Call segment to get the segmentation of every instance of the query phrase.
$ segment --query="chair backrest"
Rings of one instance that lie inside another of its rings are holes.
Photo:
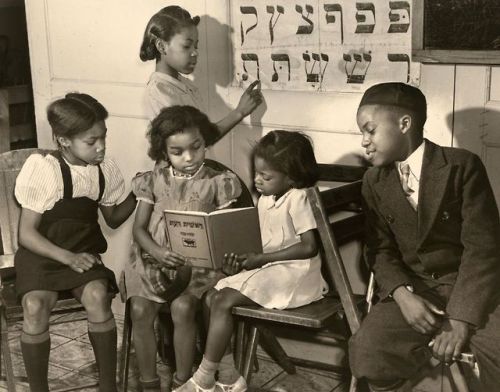
[[[20,207],[15,198],[14,193],[15,182],[21,168],[26,160],[31,154],[36,153],[46,154],[49,150],[37,149],[30,149],[14,150],[0,154],[0,227],[2,246],[4,255],[13,254],[16,252],[18,245],[18,228],[20,212]]]
[[[362,316],[352,289],[338,245],[354,240],[362,240],[364,233],[364,216],[361,205],[361,178],[366,168],[322,164],[321,168],[320,181],[331,181],[344,183],[341,185],[337,184],[334,188],[321,191],[316,187],[308,188],[307,193],[316,222],[323,250],[323,270],[326,280],[333,284],[340,298],[352,334],[359,328]],[[335,219],[335,214],[340,215]]]

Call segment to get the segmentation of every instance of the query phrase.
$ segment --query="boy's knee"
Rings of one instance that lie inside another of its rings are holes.
[[[349,361],[352,374],[357,378],[365,377],[372,379],[380,379],[382,375],[378,374],[379,364],[384,361],[382,353],[377,346],[378,339],[375,337],[372,331],[362,326],[350,339],[348,343]]]
[[[173,301],[170,308],[173,322],[176,323],[180,323],[194,320],[195,318],[199,300],[192,296],[187,295],[179,297]]]

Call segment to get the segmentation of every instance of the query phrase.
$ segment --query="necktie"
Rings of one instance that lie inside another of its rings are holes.
[[[406,196],[408,201],[411,205],[414,210],[417,210],[417,206],[415,202],[411,197],[411,196],[414,192],[414,190],[410,187],[409,182],[410,173],[411,173],[410,167],[408,163],[405,163],[401,164],[400,168],[402,175],[401,182],[403,190]]]
[[[414,191],[409,185],[410,168],[408,163],[403,163],[400,168],[402,175],[401,182],[403,190],[407,197],[411,196],[411,195]]]

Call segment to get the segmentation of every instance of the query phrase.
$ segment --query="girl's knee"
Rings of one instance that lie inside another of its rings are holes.
[[[231,311],[235,304],[232,296],[224,289],[217,292],[212,295],[211,304],[211,311],[225,311],[223,312]]]
[[[175,324],[194,321],[199,304],[199,301],[196,297],[188,295],[183,296],[179,297],[173,301],[170,308],[173,322]]]
[[[44,320],[48,320],[51,311],[54,306],[57,299],[57,293],[43,293],[29,292],[23,296],[22,301],[23,312],[25,321],[41,322]]]
[[[203,304],[209,309],[210,309],[213,298],[216,293],[218,293],[218,290],[213,289],[209,291],[208,291],[203,298]]]
[[[92,308],[97,307],[106,309],[110,307],[110,298],[108,294],[107,282],[97,281],[92,281],[87,283],[84,289],[81,297],[81,301],[85,308],[91,307]]]
[[[134,297],[131,298],[130,311],[131,319],[134,325],[152,325],[157,315],[157,310],[154,303],[150,301]]]

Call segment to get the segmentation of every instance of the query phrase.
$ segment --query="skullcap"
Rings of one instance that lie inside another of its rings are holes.
[[[365,105],[389,105],[408,109],[426,116],[426,99],[421,90],[408,84],[397,82],[388,82],[374,85],[367,89],[364,94],[358,107]]]

